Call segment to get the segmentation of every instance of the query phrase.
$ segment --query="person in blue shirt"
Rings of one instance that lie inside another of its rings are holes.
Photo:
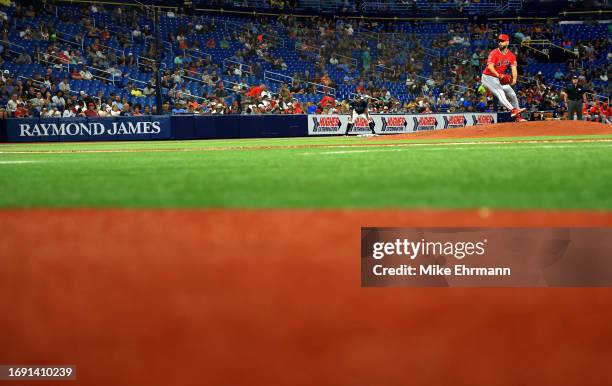
[[[172,113],[173,115],[178,114],[185,114],[188,112],[183,103],[181,102],[177,102],[172,110]]]

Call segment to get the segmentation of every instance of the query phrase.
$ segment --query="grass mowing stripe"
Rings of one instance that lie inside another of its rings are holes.
[[[409,151],[387,152],[373,152],[321,157],[299,157],[303,149],[286,149],[201,152],[57,154],[2,154],[4,160],[28,160],[53,161],[53,165],[34,163],[3,167],[0,176],[0,207],[120,207],[316,208],[464,208],[487,207],[496,208],[591,209],[612,210],[612,153],[609,148],[592,143],[569,143],[563,148],[551,148],[546,151],[523,144],[466,146],[472,151],[465,151],[455,146],[445,146],[442,151],[427,151],[430,147],[414,146]],[[330,151],[322,147],[317,152]]]
[[[506,150],[522,148],[539,149],[548,149],[571,148],[575,145],[567,144],[565,145],[561,144],[544,144],[540,145],[530,143],[526,144],[522,143],[518,144],[509,144],[501,146],[496,145],[500,142],[493,142],[495,143],[477,144],[471,144],[474,146],[464,146],[464,144],[452,144],[455,145],[462,145],[460,146],[453,147],[453,150],[473,150],[477,148],[477,146],[486,146],[490,149],[501,149]],[[403,147],[398,147],[401,145],[398,145],[393,148],[387,149],[371,148],[360,150],[325,151],[300,153],[300,155],[326,155],[349,154],[360,153],[383,152],[412,151],[413,146]],[[435,151],[446,151],[447,147],[441,146],[430,146],[428,147],[423,147],[422,150]],[[584,149],[589,149],[595,147],[612,147],[612,143],[595,143]]]
[[[47,162],[45,161],[25,160],[0,160],[0,165],[10,165],[21,164],[34,163]]]
[[[571,143],[578,142],[582,143],[597,142],[612,142],[612,138],[608,139],[578,139],[532,140],[512,141],[496,140],[482,141],[438,142],[423,143],[413,142],[403,142],[399,143],[378,141],[374,142],[349,143],[345,144],[303,144],[299,145],[295,144],[268,146],[244,146],[212,147],[168,148],[119,149],[79,149],[45,150],[36,151],[38,150],[17,151],[3,152],[6,154],[54,154],[77,153],[118,153],[141,152],[155,152],[220,151],[261,150],[303,148],[361,148],[366,147],[370,148],[381,147],[391,147],[436,146],[471,145],[519,144],[526,143]]]
[[[167,141],[95,142],[15,144],[0,144],[0,153],[39,151],[59,151],[63,150],[71,151],[106,150],[150,150],[167,149],[171,150],[182,149],[231,148],[262,147],[290,146],[371,144],[436,143],[485,142],[494,140],[508,142],[523,141],[572,140],[612,139],[612,135],[585,135],[583,136],[556,136],[522,137],[476,138],[463,138],[424,140],[420,139],[408,140],[388,140],[380,141],[357,137],[315,137],[293,138],[256,139],[216,140]]]

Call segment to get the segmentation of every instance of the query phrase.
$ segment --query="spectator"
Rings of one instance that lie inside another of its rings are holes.
[[[220,42],[220,48],[224,49],[228,49],[230,48],[229,43],[226,37],[224,36],[222,40]]]
[[[143,114],[141,112],[141,106],[138,104],[137,103],[134,107],[134,112],[133,110],[132,116],[142,116]]]
[[[93,79],[93,75],[87,68],[83,68],[80,72],[81,79],[86,80],[91,80]]]
[[[155,88],[150,84],[147,84],[143,90],[143,93],[145,97],[150,97],[154,95],[156,91],[155,92]]]
[[[74,80],[79,80],[83,79],[81,75],[78,71],[76,67],[77,66],[73,66],[70,73],[70,78]]]
[[[30,55],[25,51],[23,51],[15,61],[16,64],[25,65],[30,64],[32,63],[32,59]]]
[[[23,102],[18,94],[16,94],[16,93],[12,95],[10,100],[8,101],[6,110],[10,116],[13,116],[15,112],[20,104],[23,104]]]
[[[115,117],[120,116],[121,114],[121,110],[118,103],[117,105],[116,103],[111,106],[111,110],[109,114],[110,116]],[[121,105],[121,109],[123,106],[124,105]]]
[[[59,90],[63,92],[63,93],[67,93],[70,92],[70,85],[67,78],[64,78],[62,82],[58,85]]]
[[[131,87],[130,94],[134,97],[139,97],[143,96],[143,95],[142,91],[138,89],[135,85],[132,85]]]
[[[62,91],[58,91],[52,98],[51,100],[53,107],[60,108],[64,108],[66,103],[63,92]]]

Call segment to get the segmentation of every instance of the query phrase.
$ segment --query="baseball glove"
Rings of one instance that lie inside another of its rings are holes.
[[[511,84],[512,81],[512,77],[510,75],[506,74],[501,74],[499,80],[500,78],[500,83],[503,85]]]

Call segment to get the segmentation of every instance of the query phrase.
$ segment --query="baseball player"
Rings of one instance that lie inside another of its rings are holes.
[[[609,103],[604,102],[601,106],[601,111],[602,123],[608,124],[612,123],[611,118],[611,113],[612,113],[611,109],[608,104]]]
[[[511,86],[516,84],[517,78],[517,65],[516,56],[508,50],[509,40],[509,36],[501,33],[498,37],[498,48],[494,49],[489,55],[487,61],[487,65],[482,74],[482,84],[493,94],[498,98],[499,102],[511,112],[511,116],[517,121],[523,121],[520,115],[525,109],[519,107],[517,96]],[[512,75],[505,74],[506,69],[510,66]]]
[[[375,124],[373,120],[369,115],[368,108],[368,102],[361,94],[357,94],[354,100],[350,105],[351,110],[346,132],[345,135],[349,135],[351,129],[356,118],[361,117],[365,117],[369,123],[369,127],[371,130],[373,135],[376,135],[374,128]]]

